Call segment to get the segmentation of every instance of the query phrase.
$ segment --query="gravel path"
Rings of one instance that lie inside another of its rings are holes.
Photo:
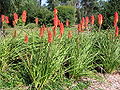
[[[106,75],[100,74],[100,76],[101,76],[106,80],[104,81],[99,81],[88,78],[84,79],[86,82],[86,80],[92,82],[92,84],[88,87],[89,88],[85,90],[120,90],[120,73],[115,73],[113,74],[104,74]]]

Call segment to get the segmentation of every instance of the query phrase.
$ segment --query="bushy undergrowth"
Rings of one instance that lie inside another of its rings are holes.
[[[64,90],[65,88],[69,88],[72,90],[79,90],[85,88],[87,88],[87,85],[83,82],[79,82],[76,86],[72,87],[72,84],[83,76],[95,78],[96,76],[95,74],[98,70],[98,72],[111,73],[115,71],[115,70],[119,70],[120,60],[120,42],[119,37],[115,37],[113,31],[108,31],[94,32],[85,32],[78,34],[77,33],[73,28],[67,28],[66,27],[64,36],[60,39],[56,36],[55,38],[54,36],[54,40],[52,43],[48,43],[47,40],[47,35],[46,35],[42,38],[40,38],[38,34],[39,32],[36,30],[31,30],[27,31],[27,29],[23,28],[19,29],[17,29],[17,37],[14,37],[14,38],[10,35],[1,40],[0,43],[0,88],[9,88],[23,86],[28,86],[32,89],[52,90],[52,89],[56,90],[61,89],[59,90]],[[28,35],[29,39],[29,43],[24,43],[24,33],[25,31]],[[71,29],[73,32],[73,36],[74,37],[70,38],[67,37],[67,32]],[[58,30],[57,33],[59,33]]]

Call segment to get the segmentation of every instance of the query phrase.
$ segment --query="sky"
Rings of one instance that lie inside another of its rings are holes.
[[[46,4],[47,0],[42,0],[42,5],[45,4]]]
[[[42,0],[42,5],[45,4],[46,4],[47,0]],[[108,0],[104,0],[102,1],[106,1]]]

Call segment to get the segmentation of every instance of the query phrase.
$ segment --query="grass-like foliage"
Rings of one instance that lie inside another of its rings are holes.
[[[16,37],[12,37],[12,35],[13,31],[10,31],[8,36],[7,36],[0,41],[0,88],[12,88],[16,87],[20,88],[20,86],[30,86],[28,87],[32,89],[51,90],[65,90],[65,88],[68,88],[72,90],[79,90],[85,88],[87,88],[86,84],[82,82],[79,82],[76,86],[72,87],[73,82],[78,80],[83,76],[95,78],[96,76],[95,74],[98,70],[98,72],[111,73],[117,70],[119,70],[120,60],[120,42],[119,37],[115,37],[113,30],[109,31],[93,32],[95,31],[89,32],[84,32],[77,34],[77,32],[73,29],[75,28],[65,28],[65,34],[61,37],[63,38],[58,38],[58,36],[54,37],[54,39],[52,43],[48,43],[47,40],[47,36],[46,31],[44,37],[39,37],[39,33],[38,30],[22,28],[15,28],[17,31],[17,35]],[[24,32],[26,32],[28,36],[29,40],[28,43],[24,43]],[[72,38],[67,38],[67,34],[70,29],[72,30],[73,34],[72,33]],[[57,31],[57,35],[59,33],[58,29]]]

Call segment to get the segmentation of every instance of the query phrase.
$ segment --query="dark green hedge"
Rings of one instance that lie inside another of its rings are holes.
[[[76,19],[75,21],[75,14],[76,10],[75,7],[71,6],[60,6],[56,7],[58,10],[59,19],[64,23],[65,23],[67,19],[69,20],[71,25],[75,23]]]

